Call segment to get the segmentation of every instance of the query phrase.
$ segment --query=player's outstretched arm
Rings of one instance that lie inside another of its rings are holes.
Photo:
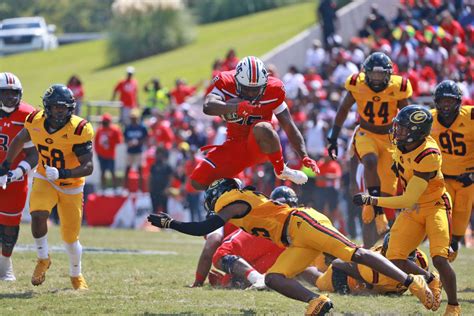
[[[229,205],[221,209],[218,214],[210,215],[206,220],[199,222],[182,222],[175,220],[165,213],[152,214],[148,216],[148,221],[154,226],[161,228],[170,228],[188,235],[199,236],[203,236],[223,226],[229,220],[234,217],[244,216],[249,210],[250,206],[246,203],[234,203],[236,204]]]
[[[297,153],[301,159],[308,156],[306,149],[304,138],[294,122],[288,109],[288,108],[276,115],[280,125],[285,132],[292,146]]]
[[[327,138],[329,143],[328,150],[329,155],[334,161],[337,157],[337,140],[342,127],[346,119],[350,109],[356,101],[353,96],[351,92],[347,91],[343,98],[339,107],[337,111],[333,126],[330,130]]]

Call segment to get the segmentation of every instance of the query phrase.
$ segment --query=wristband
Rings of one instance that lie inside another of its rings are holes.
[[[62,179],[70,178],[72,173],[70,169],[59,169],[58,172],[59,177],[57,178]]]
[[[22,169],[23,173],[23,175],[29,172],[29,170],[30,172],[32,168],[31,166],[27,161],[23,160],[18,164],[18,166],[17,167],[21,169]]]

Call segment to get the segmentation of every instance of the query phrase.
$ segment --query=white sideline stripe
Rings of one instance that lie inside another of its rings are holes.
[[[169,251],[147,250],[141,250],[108,248],[94,247],[83,247],[83,252],[87,253],[98,254],[116,254],[139,255],[178,255],[178,253],[174,251]],[[36,252],[36,247],[31,244],[17,244],[14,249],[14,251],[23,252]],[[64,247],[60,246],[53,246],[55,245],[49,247],[49,251],[57,253],[66,253]]]

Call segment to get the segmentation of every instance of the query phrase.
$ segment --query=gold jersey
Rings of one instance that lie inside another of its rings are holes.
[[[409,98],[412,94],[413,90],[410,81],[406,78],[396,75],[392,75],[387,87],[383,91],[375,92],[365,83],[365,74],[362,72],[348,77],[345,83],[345,89],[352,94],[357,104],[357,111],[361,118],[374,125],[379,126],[390,125],[393,118],[398,114],[398,101]]]
[[[436,172],[436,175],[428,181],[428,186],[419,199],[418,204],[428,203],[439,199],[446,190],[445,187],[443,175],[441,171],[442,159],[440,150],[435,140],[429,135],[422,144],[410,152],[404,153],[397,147],[393,157],[399,180],[404,191],[406,188],[407,184],[414,175],[414,170],[423,173],[432,172]]]
[[[447,127],[440,123],[438,119],[438,114],[436,110],[431,110],[433,117],[433,124],[431,134],[438,144],[441,150],[443,159],[442,169],[443,175],[456,176],[468,172],[474,172],[474,106],[465,105],[462,106],[458,115],[452,124]]]
[[[73,115],[67,124],[60,129],[52,133],[48,132],[45,127],[45,119],[44,110],[32,112],[26,119],[25,127],[28,131],[32,141],[38,150],[39,156],[38,166],[36,172],[41,176],[46,178],[45,169],[45,165],[59,169],[73,169],[79,166],[80,163],[73,149],[75,145],[77,145],[92,141],[94,133],[91,125],[88,121],[77,116]],[[54,182],[56,186],[66,189],[79,187],[84,185],[85,177],[77,178],[59,179]]]
[[[237,203],[242,203],[247,204],[248,208],[246,214],[238,218],[233,218],[229,220],[230,223],[255,236],[263,237],[269,239],[281,247],[285,247],[281,240],[283,230],[285,222],[290,214],[294,209],[288,205],[273,201],[268,198],[263,194],[259,192],[248,190],[243,190],[233,189],[221,195],[216,202],[215,207],[215,212],[218,213],[226,206]]]

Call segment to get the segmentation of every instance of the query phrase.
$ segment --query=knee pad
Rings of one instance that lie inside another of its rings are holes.
[[[233,255],[226,255],[222,257],[222,265],[223,271],[229,274],[233,273],[232,272],[232,268],[235,262],[239,260],[240,258],[240,257]]]
[[[0,242],[3,246],[3,251],[2,249],[3,254],[7,256],[11,255],[11,254],[16,243],[18,239],[20,226],[9,227],[12,228],[8,234],[7,235],[6,228],[4,225],[0,225]]]

